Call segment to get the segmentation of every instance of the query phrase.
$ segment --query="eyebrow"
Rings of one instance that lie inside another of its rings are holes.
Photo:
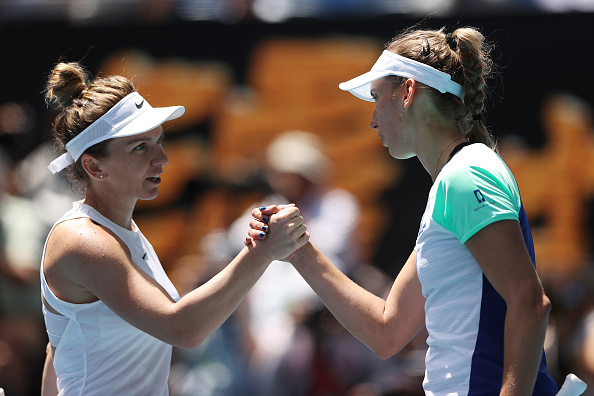
[[[146,136],[142,136],[145,134],[142,134],[140,135],[134,139],[130,140],[127,144],[128,145],[134,145],[142,142],[149,141],[152,139]],[[163,139],[165,134],[164,130],[163,130],[160,135],[158,139],[158,140],[162,140]]]

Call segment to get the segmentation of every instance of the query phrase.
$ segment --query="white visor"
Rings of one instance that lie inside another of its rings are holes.
[[[184,106],[175,106],[154,108],[137,92],[133,92],[122,99],[107,112],[66,144],[67,152],[50,163],[48,169],[54,174],[76,162],[86,149],[96,144],[109,139],[140,134],[152,130],[166,121],[178,118],[185,113]]]
[[[389,75],[394,75],[412,79],[435,89],[442,93],[448,92],[463,100],[462,89],[461,85],[453,81],[450,75],[425,64],[388,51],[384,50],[370,71],[343,83],[339,84],[340,89],[350,92],[358,98],[368,101],[374,101],[370,93],[370,82]]]

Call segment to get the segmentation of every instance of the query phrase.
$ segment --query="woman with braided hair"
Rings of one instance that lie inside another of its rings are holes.
[[[385,300],[366,291],[341,273],[310,242],[287,258],[308,282],[339,321],[355,336],[383,359],[396,354],[426,325],[428,333],[424,390],[427,395],[529,395],[548,396],[557,394],[557,386],[547,372],[543,347],[550,306],[536,271],[532,237],[515,178],[498,154],[495,140],[486,129],[481,116],[484,109],[486,82],[492,71],[489,44],[476,28],[459,28],[449,35],[440,30],[408,30],[395,37],[388,45],[370,71],[339,85],[359,98],[376,103],[370,126],[379,133],[383,144],[395,159],[418,158],[433,181],[414,248]],[[275,207],[264,210],[254,209],[253,214],[257,220],[274,213]],[[252,223],[254,239],[261,223]]]

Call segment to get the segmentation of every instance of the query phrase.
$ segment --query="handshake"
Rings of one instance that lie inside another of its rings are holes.
[[[254,247],[258,245],[265,239],[267,239],[266,250],[272,260],[288,259],[291,254],[309,242],[310,235],[298,208],[293,204],[286,205],[272,205],[256,208],[252,210],[252,218],[249,223],[248,235],[244,241],[244,245]]]

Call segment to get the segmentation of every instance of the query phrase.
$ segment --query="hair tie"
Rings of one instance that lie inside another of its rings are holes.
[[[476,114],[475,113],[472,117],[474,121],[481,121],[482,119],[482,117],[480,113]]]
[[[421,52],[422,56],[428,56],[430,53],[430,46],[429,42],[427,38],[426,37],[423,41],[422,46],[422,50]]]
[[[453,38],[451,33],[447,33],[445,36],[445,40],[451,49],[455,51],[457,48],[457,42],[454,37]]]

